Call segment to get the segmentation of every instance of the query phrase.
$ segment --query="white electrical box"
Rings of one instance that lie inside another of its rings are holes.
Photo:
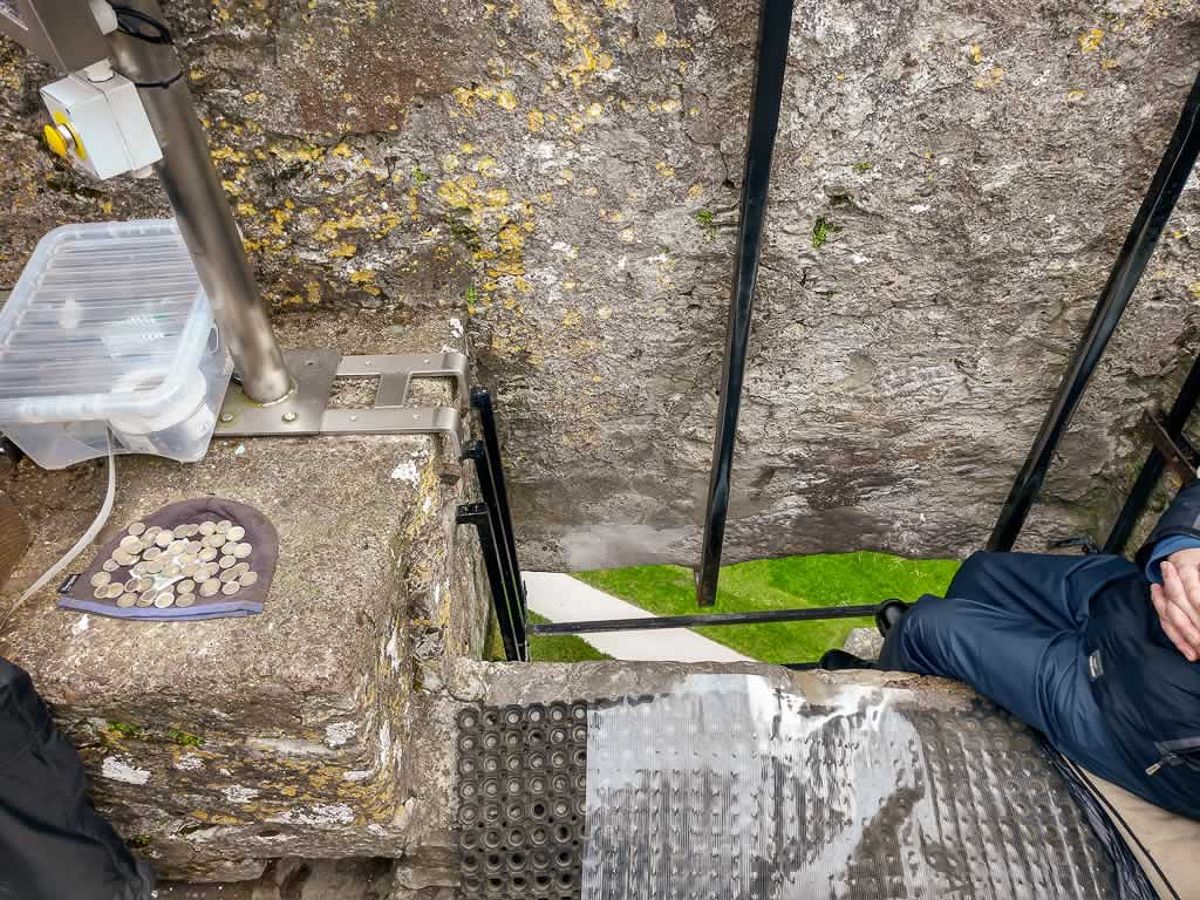
[[[41,94],[54,122],[45,129],[46,140],[52,150],[102,179],[142,169],[161,159],[162,153],[134,84],[119,74],[113,73],[107,78],[96,82],[80,74],[73,74],[41,89]]]

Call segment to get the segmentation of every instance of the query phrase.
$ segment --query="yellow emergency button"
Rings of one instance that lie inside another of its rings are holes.
[[[63,158],[67,158],[71,143],[70,132],[64,133],[65,129],[60,126],[47,124],[43,130],[43,135],[48,148],[57,155]]]

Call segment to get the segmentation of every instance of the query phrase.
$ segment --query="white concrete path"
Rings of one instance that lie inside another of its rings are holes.
[[[565,622],[606,619],[651,618],[653,614],[586,584],[566,574],[539,572],[524,572],[530,609],[552,622]],[[605,654],[621,660],[663,660],[687,662],[715,661],[720,662],[753,661],[727,647],[685,628],[648,631],[629,631],[578,635],[585,641]]]

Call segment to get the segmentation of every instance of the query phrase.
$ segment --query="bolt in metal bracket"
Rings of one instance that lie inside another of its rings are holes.
[[[461,405],[467,401],[467,355],[456,352],[414,354],[342,356],[333,350],[308,350],[284,351],[285,362],[294,380],[294,389],[279,402],[263,405],[248,399],[236,383],[230,385],[213,437],[234,437],[333,434],[445,434],[450,443],[450,457],[457,460],[461,454],[462,432]],[[329,408],[329,402],[336,378],[379,377],[373,406],[358,408]],[[452,378],[455,383],[455,405],[442,407],[406,406],[413,378]]]

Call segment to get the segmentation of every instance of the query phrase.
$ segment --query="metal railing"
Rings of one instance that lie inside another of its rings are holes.
[[[495,616],[507,659],[511,661],[529,660],[526,589],[520,571],[492,401],[487,390],[476,387],[470,391],[470,403],[478,414],[482,439],[464,444],[462,459],[473,461],[481,501],[458,506],[456,522],[474,526],[477,530],[489,584]]]

